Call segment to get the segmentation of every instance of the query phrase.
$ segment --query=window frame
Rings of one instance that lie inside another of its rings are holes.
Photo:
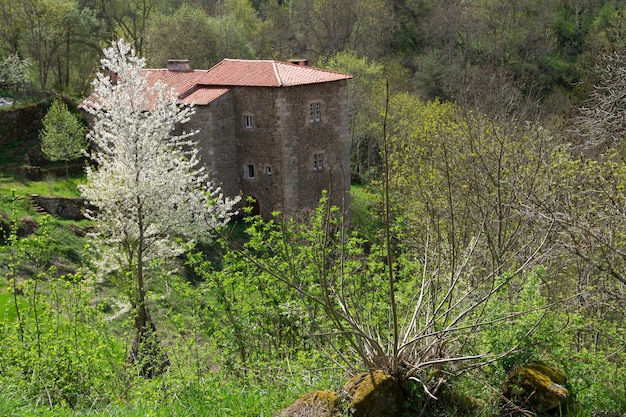
[[[253,115],[249,114],[244,114],[243,117],[243,125],[244,129],[253,129],[254,127],[254,120]]]
[[[244,168],[245,172],[245,178],[249,180],[253,180],[256,179],[256,169],[255,165],[251,163],[247,163]]]
[[[308,115],[309,125],[313,125],[321,123],[322,119],[321,115],[322,111],[322,104],[321,100],[310,101],[308,108]]]
[[[318,172],[320,172],[324,170],[324,153],[323,151],[321,152],[317,152],[313,154],[313,162],[312,167],[313,165],[313,171]]]

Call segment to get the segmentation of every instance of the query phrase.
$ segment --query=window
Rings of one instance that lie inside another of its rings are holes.
[[[314,102],[309,104],[309,120],[311,124],[316,123],[321,121],[321,106],[320,102]]]
[[[313,170],[315,171],[319,171],[323,170],[323,164],[324,154],[322,153],[318,153],[313,155]]]
[[[246,178],[249,179],[254,179],[255,177],[255,166],[252,164],[247,164],[246,167]]]
[[[250,129],[253,128],[253,117],[250,115],[244,115],[244,126],[246,129]]]
[[[266,175],[272,175],[272,170],[271,166],[267,166],[266,169]]]

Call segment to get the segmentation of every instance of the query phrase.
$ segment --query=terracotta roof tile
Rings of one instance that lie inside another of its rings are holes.
[[[193,90],[186,95],[181,96],[180,100],[186,104],[206,105],[231,90],[230,88],[216,87],[200,87],[194,90]]]
[[[187,94],[198,85],[200,80],[205,76],[208,71],[206,70],[199,70],[183,72],[174,71],[170,71],[166,69],[146,69],[142,71],[146,77],[149,84],[153,84],[159,80],[171,87],[174,88],[179,95],[183,95]]]
[[[160,80],[174,89],[185,104],[193,102],[199,105],[205,105],[229,91],[229,87],[241,86],[258,87],[284,87],[344,80],[353,78],[349,74],[290,63],[268,60],[249,60],[225,59],[208,70],[174,71],[163,69],[147,69],[143,70],[150,85]]]
[[[202,82],[211,85],[236,86],[281,87],[327,82],[350,79],[352,75],[312,67],[270,60],[248,60],[224,59],[209,70],[203,78]]]

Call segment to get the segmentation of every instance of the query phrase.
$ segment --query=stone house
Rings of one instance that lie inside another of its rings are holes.
[[[347,81],[352,75],[310,67],[305,61],[282,62],[270,60],[245,60],[225,59],[208,70],[192,70],[187,60],[170,60],[166,69],[145,69],[149,83],[160,80],[175,89],[182,103],[195,103],[196,114],[184,129],[198,129],[199,133],[194,138],[198,143],[201,155],[213,183],[220,186],[227,195],[240,195],[254,198],[253,211],[268,219],[275,210],[291,216],[314,209],[317,205],[323,189],[329,192],[331,203],[343,209],[350,217],[350,174],[347,89]]]

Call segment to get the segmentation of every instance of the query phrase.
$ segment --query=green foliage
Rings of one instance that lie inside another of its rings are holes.
[[[501,356],[497,362],[501,369],[493,371],[502,379],[516,365],[520,366],[534,360],[550,359],[559,360],[574,341],[572,337],[578,329],[580,318],[575,315],[567,315],[548,302],[551,296],[545,284],[545,276],[547,271],[539,266],[522,280],[505,275],[499,279],[506,283],[490,301],[485,313],[495,318],[505,319],[497,325],[485,331],[485,342],[491,351]]]
[[[380,154],[380,141],[382,133],[382,110],[385,104],[386,88],[387,84],[391,85],[394,90],[404,88],[408,77],[407,71],[390,63],[385,64],[367,58],[367,56],[360,56],[350,50],[337,53],[326,59],[320,61],[321,66],[353,75],[349,85],[348,92],[350,123],[349,127],[351,140],[351,172],[354,178],[365,184],[372,180],[376,179],[380,172],[381,161]]]
[[[91,306],[91,296],[81,274],[69,275],[55,279],[55,268],[51,265],[52,248],[49,244],[48,221],[44,217],[37,234],[19,240],[17,234],[15,208],[13,214],[13,227],[7,240],[11,255],[9,267],[10,289],[12,297],[3,297],[0,320],[0,379],[4,388],[11,392],[19,392],[24,400],[34,403],[45,403],[52,407],[60,405],[72,408],[81,405],[91,405],[104,400],[103,395],[114,374],[117,353],[101,318]],[[17,272],[25,266],[31,271],[27,278],[21,278]]]
[[[366,239],[370,242],[379,242],[381,237],[380,232],[382,228],[382,220],[381,215],[382,203],[381,198],[376,189],[355,184],[351,186],[351,206],[352,210],[351,227]]]
[[[151,64],[157,67],[164,67],[168,60],[181,57],[189,59],[192,66],[198,69],[208,69],[226,57],[233,58],[253,58],[254,52],[246,30],[254,30],[243,26],[247,23],[237,19],[238,15],[247,13],[235,7],[232,14],[226,14],[219,17],[210,16],[200,8],[185,4],[173,14],[158,14],[149,27],[146,35],[149,41],[147,48]],[[197,45],[204,45],[200,49]]]
[[[87,146],[87,139],[85,135],[85,128],[77,117],[69,111],[66,104],[61,100],[57,98],[52,104],[43,120],[43,128],[40,134],[42,151],[50,161],[69,161],[81,157]]]

